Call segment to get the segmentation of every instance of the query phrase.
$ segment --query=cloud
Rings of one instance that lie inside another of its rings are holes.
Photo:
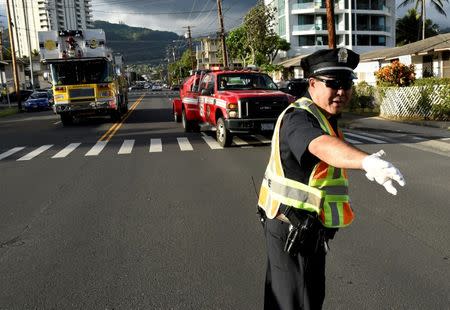
[[[115,23],[122,22],[128,25],[132,26],[149,28],[155,30],[173,31],[181,35],[186,31],[185,26],[193,26],[192,31],[193,36],[203,35],[218,32],[217,9],[217,0],[211,0],[145,0],[92,0],[92,7],[94,20],[103,20]],[[226,29],[231,29],[242,23],[242,18],[249,9],[256,4],[257,0],[224,0],[223,4],[224,22]]]

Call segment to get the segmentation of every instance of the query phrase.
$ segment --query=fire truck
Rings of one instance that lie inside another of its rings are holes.
[[[61,31],[42,31],[38,33],[40,49],[41,61],[49,66],[54,98],[54,112],[60,115],[62,124],[66,126],[72,124],[75,119],[96,115],[108,115],[114,121],[120,120],[121,116],[128,111],[128,94],[127,79],[123,76],[121,58],[113,56],[111,51],[105,47],[105,32],[101,29],[89,29],[87,30]]]
[[[231,146],[233,135],[243,134],[272,132],[278,116],[289,104],[295,101],[295,97],[278,90],[277,86],[268,75],[254,70],[216,70],[212,71],[204,71],[199,74],[195,74],[188,78],[183,85],[183,91],[180,91],[181,99],[181,119],[185,118],[189,128],[196,128],[197,126],[203,130],[215,130],[217,142],[223,147]],[[174,99],[174,114],[176,119],[180,109],[176,107]],[[190,91],[184,92],[185,87]]]

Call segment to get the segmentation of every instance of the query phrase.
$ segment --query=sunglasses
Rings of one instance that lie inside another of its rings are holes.
[[[318,80],[324,83],[326,87],[330,88],[334,90],[338,90],[341,89],[346,90],[350,90],[354,84],[352,80],[344,79],[346,80],[329,79],[325,79],[317,77],[314,77],[314,79]]]

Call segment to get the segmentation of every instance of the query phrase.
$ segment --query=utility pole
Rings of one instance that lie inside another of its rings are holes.
[[[183,27],[183,28],[187,28],[187,35],[189,47],[191,63],[192,70],[195,70],[195,65],[194,58],[195,56],[192,49],[192,41],[191,26]]]
[[[426,39],[425,38],[425,30],[426,26],[425,28],[426,22],[426,11],[425,2],[426,1],[422,0],[422,40]]]
[[[0,60],[3,60],[4,59],[3,52],[3,33],[4,29],[3,26],[0,26]]]
[[[27,37],[29,53],[30,76],[30,81],[33,92],[35,90],[34,79],[34,75],[33,64],[32,55],[33,57],[31,46],[31,38],[30,33],[31,31],[28,20],[28,7],[25,1],[23,0],[22,1],[22,2],[24,10],[24,18],[25,26],[27,33]]]
[[[326,9],[327,19],[328,39],[328,44],[329,48],[335,49],[336,47],[336,41],[335,39],[336,35],[335,28],[334,7],[334,0],[326,0]]]
[[[14,83],[15,87],[17,104],[19,112],[22,112],[22,107],[20,93],[20,87],[17,69],[16,55],[15,52],[14,38],[12,32],[12,27],[10,11],[9,0],[6,0],[7,11],[7,15],[8,29],[11,48],[11,54],[13,70],[14,79]],[[13,5],[13,0],[11,0],[11,1]]]
[[[226,69],[228,66],[228,57],[226,48],[225,35],[224,25],[222,9],[222,0],[217,0],[218,12],[219,22],[220,30],[219,28],[220,33],[221,43],[222,48],[223,64]]]

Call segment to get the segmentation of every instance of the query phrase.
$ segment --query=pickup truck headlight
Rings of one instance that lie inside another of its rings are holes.
[[[227,112],[229,117],[232,118],[237,118],[238,116],[238,104],[236,103],[228,103],[227,106]]]

